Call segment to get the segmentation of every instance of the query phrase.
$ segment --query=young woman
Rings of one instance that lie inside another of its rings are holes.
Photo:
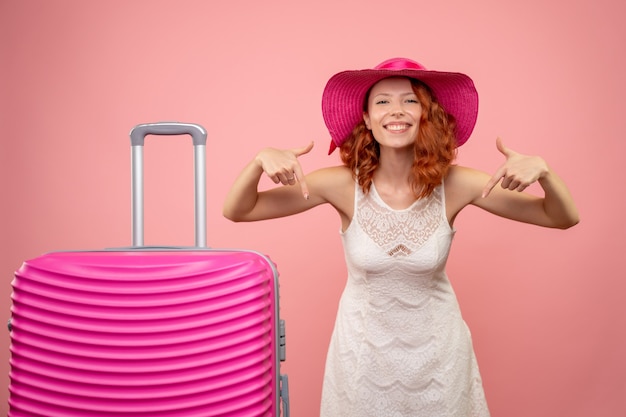
[[[340,216],[348,277],[340,303],[327,357],[320,415],[325,417],[372,416],[396,417],[435,416],[481,417],[489,415],[471,339],[445,271],[456,215],[469,204],[506,218],[547,227],[567,229],[578,222],[578,211],[564,183],[540,157],[522,155],[508,148],[498,138],[496,145],[506,161],[494,175],[452,164],[458,147],[469,138],[477,118],[478,98],[472,79],[461,73],[430,71],[414,61],[396,57],[372,69],[340,72],[329,80],[322,99],[323,116],[332,138],[330,152],[339,147],[343,165],[320,169],[305,176],[297,159],[312,150],[313,145],[288,150],[264,149],[247,165],[236,180],[224,203],[224,216],[234,221],[254,221],[292,215],[322,204],[331,204]],[[263,173],[282,186],[260,193],[257,186]],[[545,190],[542,198],[522,191],[536,181]]]

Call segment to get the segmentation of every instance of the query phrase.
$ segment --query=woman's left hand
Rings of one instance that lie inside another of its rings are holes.
[[[506,158],[506,160],[491,178],[483,190],[482,195],[483,198],[487,197],[493,188],[500,182],[503,189],[514,190],[519,192],[523,191],[529,186],[540,179],[549,172],[549,168],[543,158],[536,156],[529,156],[518,153],[504,146],[501,139],[497,137],[496,144],[497,148]]]

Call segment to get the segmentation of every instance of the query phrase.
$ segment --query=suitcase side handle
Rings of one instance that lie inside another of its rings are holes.
[[[197,124],[173,122],[160,122],[136,125],[130,132],[131,146],[131,151],[132,235],[132,247],[144,247],[143,166],[143,149],[145,137],[150,134],[157,135],[182,135],[186,134],[192,137],[194,149],[195,215],[195,247],[206,248],[206,157],[205,153],[207,133],[203,127]]]

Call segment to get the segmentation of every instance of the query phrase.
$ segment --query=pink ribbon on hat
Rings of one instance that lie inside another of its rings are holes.
[[[415,61],[409,59],[403,58],[391,58],[377,65],[374,69],[402,70],[408,69],[425,70],[426,68],[422,65]]]

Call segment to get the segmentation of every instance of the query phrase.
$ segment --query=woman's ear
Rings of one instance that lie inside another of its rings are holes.
[[[368,130],[371,130],[370,122],[370,118],[367,112],[363,112],[363,118],[365,125]]]

